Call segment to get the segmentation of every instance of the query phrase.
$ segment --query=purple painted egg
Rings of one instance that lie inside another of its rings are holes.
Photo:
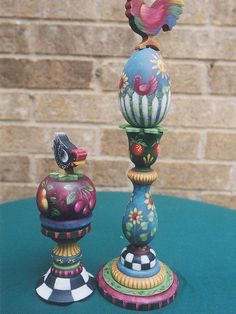
[[[136,51],[132,54],[124,68],[119,87],[120,89],[119,95],[121,111],[124,117],[129,124],[136,127],[149,128],[157,126],[165,117],[169,109],[171,100],[170,81],[166,66],[159,51],[157,51],[151,48],[146,48],[141,50]]]
[[[69,175],[65,175],[57,173],[52,173],[42,181],[38,188],[37,195],[36,199],[38,208],[42,215],[50,219],[63,221],[67,220],[71,220],[78,219],[88,216],[93,210],[95,206],[96,202],[96,190],[91,180],[87,177],[83,175],[79,174]]]

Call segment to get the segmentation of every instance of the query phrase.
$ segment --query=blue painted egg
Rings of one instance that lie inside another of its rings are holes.
[[[120,82],[120,90],[119,94],[121,111],[124,117],[129,124],[136,127],[149,128],[157,126],[165,117],[169,109],[171,100],[170,81],[166,66],[160,53],[160,52],[150,48],[146,48],[141,50],[136,51],[132,54],[124,68],[124,70]]]

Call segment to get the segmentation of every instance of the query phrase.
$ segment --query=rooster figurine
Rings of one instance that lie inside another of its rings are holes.
[[[126,8],[126,15],[129,19],[129,23],[133,31],[142,36],[143,40],[135,49],[142,49],[146,47],[151,47],[160,50],[158,45],[152,37],[156,35],[163,29],[163,31],[168,31],[172,30],[183,11],[184,0],[155,0],[151,6],[146,5],[144,0],[127,0],[125,8]]]
[[[75,145],[71,143],[69,139],[65,133],[56,133],[54,139],[53,144],[53,148],[55,159],[57,163],[60,168],[66,171],[73,171],[73,168],[85,163],[85,158],[86,160],[87,155],[86,151],[83,149],[78,149]]]

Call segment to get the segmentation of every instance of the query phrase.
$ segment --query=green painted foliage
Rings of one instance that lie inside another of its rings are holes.
[[[61,215],[60,211],[58,209],[54,208],[53,208],[50,213],[52,217],[57,217]]]
[[[55,187],[51,186],[53,185],[47,184],[45,187],[47,191],[49,191],[53,189]]]
[[[56,197],[50,197],[50,199],[49,199],[52,204],[56,204]]]
[[[153,237],[155,234],[157,230],[155,226],[151,231],[151,236]]]
[[[147,241],[148,237],[148,234],[147,233],[143,233],[139,235],[140,240],[144,242]]]
[[[90,192],[94,190],[92,186],[90,185],[86,185],[84,188],[85,190],[90,191]]]
[[[151,222],[155,221],[154,220],[154,213],[151,211],[148,215],[148,220]]]
[[[126,223],[126,230],[129,231],[133,228],[133,224],[131,222],[127,222],[129,223]]]
[[[132,232],[126,231],[126,236],[127,238],[131,238],[132,234],[130,233]]]
[[[66,204],[69,205],[73,203],[75,199],[76,195],[76,194],[77,193],[73,192],[67,196]]]
[[[147,231],[148,227],[148,223],[146,222],[142,222],[141,225],[141,227],[143,231]]]

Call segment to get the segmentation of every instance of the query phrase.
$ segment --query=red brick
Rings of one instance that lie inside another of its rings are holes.
[[[236,111],[235,102],[233,98],[215,98],[211,97],[205,98],[196,98],[186,97],[174,96],[172,102],[170,110],[164,123],[167,125],[182,127],[192,127],[203,128],[208,127],[223,128],[227,127],[232,128],[236,128]]]
[[[41,60],[33,61],[25,59],[18,59],[18,60],[7,58],[2,58],[0,61],[0,87],[13,88],[37,88],[35,89],[44,88],[66,88],[70,89],[89,88],[92,74],[92,61],[73,61],[51,60]]]
[[[213,23],[216,25],[227,25],[231,26],[236,25],[236,4],[235,0],[224,0],[226,1],[219,0],[215,0],[211,2],[213,7],[212,17]]]
[[[29,182],[31,181],[30,176],[30,162],[28,157],[23,157],[17,155],[17,154],[14,156],[0,156],[1,171],[0,176],[0,181],[9,182]]]
[[[0,150],[3,152],[12,152],[14,153],[19,151],[22,153],[34,154],[35,153],[39,154],[52,153],[52,149],[51,148],[53,139],[55,132],[66,132],[73,143],[77,146],[86,148],[90,155],[94,155],[96,150],[96,142],[97,142],[95,129],[81,128],[56,127],[42,126],[27,126],[5,125],[0,128],[1,133],[0,140]]]
[[[235,161],[236,159],[236,133],[231,133],[221,132],[223,133],[215,132],[208,132],[207,135],[207,139],[205,149],[205,156],[207,159],[216,160],[222,160]]]
[[[19,17],[47,19],[67,19],[92,20],[97,18],[97,3],[93,0],[59,0],[53,1],[43,0],[37,1],[39,0],[0,0],[0,16],[7,17]]]
[[[92,93],[90,94],[79,95],[57,94],[43,94],[36,96],[36,106],[35,117],[37,121],[50,121],[73,122],[82,122],[114,124],[117,125],[122,123],[123,119],[120,112],[119,107],[117,94],[98,94]]]
[[[234,64],[228,64],[212,63],[212,65],[209,69],[210,86],[211,88],[212,94],[220,94],[235,95],[236,93],[236,65]]]
[[[32,104],[32,97],[29,95],[21,93],[1,93],[0,96],[0,119],[3,120],[28,120],[30,116],[30,107]]]
[[[28,40],[30,36],[29,27],[23,24],[4,23],[0,23],[0,36],[1,40],[0,51],[2,53],[29,53],[30,51],[29,42]]]
[[[199,190],[199,191],[208,190],[227,190],[231,188],[233,183],[231,178],[232,166],[219,164],[205,163],[178,162],[161,162],[157,163],[157,165],[159,176],[159,188],[172,189]]]

